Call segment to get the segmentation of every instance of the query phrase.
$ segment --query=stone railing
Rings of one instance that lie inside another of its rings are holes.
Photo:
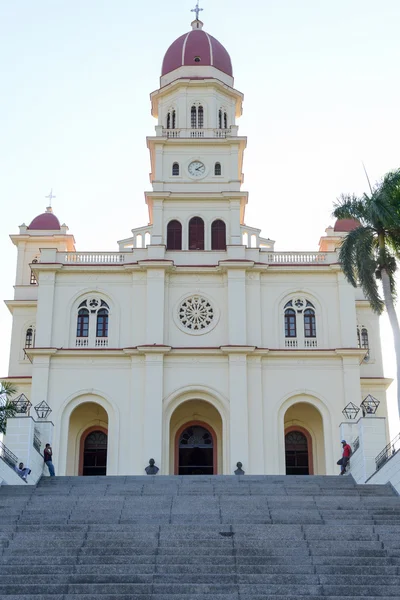
[[[170,138],[226,138],[232,136],[232,132],[231,128],[222,129],[216,128],[200,128],[196,129],[182,128],[177,128],[173,129],[163,129],[161,134],[165,137]]]
[[[332,264],[338,262],[337,254],[333,252],[328,253],[318,252],[271,252],[269,249],[261,247],[257,248],[256,244],[263,242],[263,238],[257,238],[256,234],[250,234],[254,239],[254,246],[248,249],[260,251],[260,262],[276,265],[311,265]],[[112,265],[128,263],[138,259],[133,257],[133,252],[138,250],[146,253],[146,248],[135,248],[134,250],[123,252],[56,252],[56,261],[61,264],[104,265]],[[146,228],[143,228],[146,233],[143,235],[149,235]],[[146,258],[142,254],[140,258]]]
[[[275,252],[267,254],[267,262],[274,264],[316,264],[337,262],[337,256],[335,253],[313,252]]]
[[[317,340],[315,339],[305,339],[302,341],[295,338],[286,338],[285,341],[285,347],[288,348],[306,348],[304,349],[316,348],[318,347]]]
[[[105,252],[61,252],[57,254],[58,262],[61,262],[65,264],[119,264],[125,262],[125,254],[116,252],[115,253]]]

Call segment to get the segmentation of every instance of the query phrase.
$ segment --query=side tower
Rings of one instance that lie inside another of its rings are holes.
[[[202,22],[196,19],[191,24],[192,30],[174,41],[165,54],[160,81],[160,88],[151,94],[152,115],[157,118],[156,136],[146,138],[151,160],[150,180],[154,191],[146,193],[146,201],[149,207],[150,219],[153,225],[152,244],[164,244],[167,250],[225,250],[226,246],[242,244],[240,226],[243,222],[247,193],[241,192],[243,155],[247,138],[238,136],[236,120],[242,113],[243,94],[233,88],[234,82],[230,56],[221,43],[204,31]]]

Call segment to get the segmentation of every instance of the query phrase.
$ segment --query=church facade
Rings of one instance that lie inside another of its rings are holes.
[[[246,138],[240,135],[237,122],[242,112],[242,94],[235,89],[230,56],[224,47],[203,29],[203,23],[196,18],[190,31],[173,42],[163,60],[160,88],[151,94],[151,113],[157,121],[154,135],[146,139],[150,154],[152,190],[146,193],[150,224],[132,230],[132,236],[119,242],[115,253],[77,251],[73,237],[49,208],[11,238],[18,251],[14,300],[6,301],[13,317],[9,377],[34,405],[44,400],[51,406],[54,434],[52,442],[57,475],[142,474],[152,457],[163,474],[232,474],[240,461],[246,474],[334,474],[340,448],[339,425],[344,419],[342,411],[349,402],[358,405],[368,393],[380,400],[377,416],[386,417],[386,386],[382,364],[378,320],[360,291],[349,286],[339,266],[337,248],[354,223],[342,220],[327,230],[314,252],[276,252],[272,240],[261,237],[259,229],[245,225],[246,192],[242,190],[242,169]]]

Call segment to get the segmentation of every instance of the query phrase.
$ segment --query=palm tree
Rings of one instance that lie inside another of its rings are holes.
[[[6,431],[6,427],[7,419],[15,416],[16,412],[16,408],[11,400],[11,397],[16,394],[17,390],[12,383],[5,381],[1,381],[0,384],[0,433],[5,435]]]
[[[370,193],[359,197],[352,195],[342,195],[334,206],[333,216],[339,219],[353,219],[359,223],[344,239],[341,245],[339,256],[346,279],[355,287],[360,285],[374,312],[381,314],[386,307],[393,334],[397,366],[397,392],[399,415],[400,413],[400,329],[395,307],[396,293],[395,274],[400,256],[400,169],[388,173],[372,189],[370,185]],[[378,281],[382,284],[383,299]]]

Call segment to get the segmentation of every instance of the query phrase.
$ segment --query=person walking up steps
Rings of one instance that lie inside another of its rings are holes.
[[[52,460],[52,451],[51,444],[47,443],[44,450],[44,461],[48,468],[50,476],[55,476],[55,472]]]

